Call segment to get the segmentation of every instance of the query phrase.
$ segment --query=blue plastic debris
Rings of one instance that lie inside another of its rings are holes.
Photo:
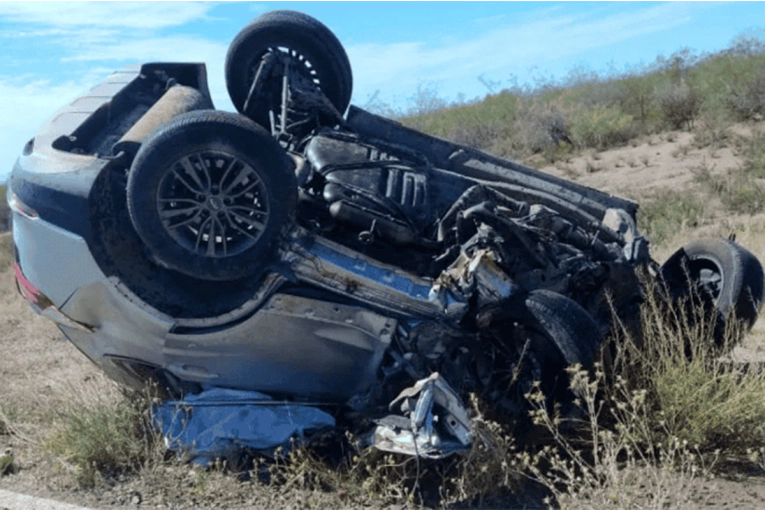
[[[270,455],[277,447],[289,448],[291,437],[302,438],[308,434],[335,426],[335,419],[327,413],[317,408],[305,405],[276,401],[261,393],[249,391],[216,388],[176,401],[166,401],[154,407],[154,423],[164,436],[168,450],[183,454],[196,463],[206,465],[213,459],[230,457],[243,449],[249,449]]]

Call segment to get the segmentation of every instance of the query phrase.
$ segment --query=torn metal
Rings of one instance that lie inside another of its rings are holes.
[[[472,442],[469,413],[457,394],[439,373],[434,373],[427,378],[417,381],[413,386],[402,391],[390,404],[390,410],[399,412],[376,420],[377,427],[367,435],[366,443],[380,450],[425,458],[438,459],[469,448]]]

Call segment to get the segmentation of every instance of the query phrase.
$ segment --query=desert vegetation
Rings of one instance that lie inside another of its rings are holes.
[[[60,338],[53,326],[35,315],[13,294],[10,235],[0,235],[1,318],[0,345],[13,362],[2,369],[6,383],[0,403],[0,437],[9,447],[0,459],[0,487],[43,484],[58,497],[90,505],[299,507],[474,506],[490,507],[649,508],[716,506],[711,487],[765,471],[765,366],[757,357],[765,348],[762,326],[747,333],[732,320],[721,343],[714,341],[715,320],[699,302],[668,306],[662,288],[647,287],[640,335],[617,324],[593,370],[570,369],[577,405],[564,409],[548,409],[538,393],[530,391],[528,424],[503,423],[476,397],[471,402],[474,442],[470,451],[441,461],[427,461],[359,448],[353,434],[332,434],[270,458],[226,459],[207,469],[192,467],[165,453],[162,440],[151,427],[152,392],[126,393],[110,382]],[[652,240],[657,261],[692,237],[732,235],[761,258],[765,249],[765,41],[740,36],[727,50],[706,56],[684,50],[628,73],[601,76],[576,69],[565,79],[509,89],[473,103],[450,104],[425,86],[417,91],[411,111],[397,111],[384,104],[377,108],[410,126],[638,199],[640,228]],[[659,157],[688,162],[672,176]],[[623,180],[639,170],[647,173],[656,185]],[[745,507],[763,503],[759,500],[739,499]],[[722,153],[733,163],[722,167]]]
[[[765,114],[765,79],[761,76],[765,65],[765,41],[741,35],[724,51],[708,55],[698,55],[688,49],[681,50],[668,57],[661,56],[654,62],[623,73],[612,73],[602,76],[576,67],[562,80],[543,80],[533,86],[513,87],[474,103],[457,102],[450,104],[426,87],[420,87],[411,99],[413,104],[408,110],[398,111],[387,105],[371,104],[383,113],[400,117],[403,123],[415,128],[511,158],[522,159],[556,161],[586,149],[601,150],[628,142],[640,136],[672,129],[695,130],[699,142],[708,144],[725,142],[733,122],[759,121]]]

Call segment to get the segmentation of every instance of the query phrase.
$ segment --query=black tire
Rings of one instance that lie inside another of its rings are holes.
[[[764,278],[763,269],[758,259],[749,251],[732,241],[723,239],[694,241],[676,252],[661,266],[661,273],[673,299],[686,299],[696,294],[707,304],[714,307],[718,313],[718,326],[715,334],[717,342],[722,341],[725,323],[732,314],[751,328],[756,321],[763,299]]]
[[[714,333],[716,343],[720,345],[724,341],[726,321],[733,315],[750,329],[757,319],[763,299],[763,272],[761,263],[751,252],[732,241],[725,239],[705,239],[690,243],[674,253],[661,267],[661,275],[672,299],[678,302],[683,300],[692,305],[698,297],[705,305],[717,312],[717,320]]]
[[[554,401],[560,401],[569,395],[569,379],[566,368],[579,363],[585,370],[592,366],[602,339],[598,326],[590,315],[576,302],[562,295],[546,290],[537,290],[529,293],[525,301],[525,315],[522,326],[530,333],[531,350],[535,357],[541,373],[541,387],[546,396]]]
[[[268,111],[262,108],[247,112],[243,110],[256,71],[261,59],[267,52],[288,49],[298,54],[303,61],[311,64],[305,68],[339,113],[343,114],[349,105],[352,91],[352,74],[349,60],[340,42],[328,28],[315,19],[299,12],[280,10],[261,15],[240,31],[231,44],[226,57],[225,72],[227,88],[231,99],[238,111],[244,113],[263,126],[270,127]]]
[[[194,111],[176,117],[149,136],[138,152],[130,170],[127,186],[127,203],[132,223],[156,263],[189,276],[205,280],[232,280],[257,274],[272,263],[276,239],[291,221],[297,204],[297,185],[291,161],[279,144],[261,127],[241,115],[218,111]]]

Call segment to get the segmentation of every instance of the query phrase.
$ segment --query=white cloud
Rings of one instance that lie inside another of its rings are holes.
[[[233,110],[225,87],[224,74],[225,57],[229,44],[200,38],[181,36],[167,36],[128,41],[121,43],[96,46],[84,49],[76,55],[64,58],[64,61],[80,61],[104,63],[111,61],[116,61],[123,64],[132,63],[163,62],[202,62],[206,64],[210,91],[216,108],[221,109]]]
[[[134,60],[143,62],[160,60],[169,61],[204,61],[211,58],[218,59],[225,57],[228,45],[220,42],[189,36],[168,36],[148,38],[86,48],[77,54],[63,59],[65,61],[117,61]]]
[[[53,27],[80,27],[84,26],[115,27],[137,29],[155,29],[182,25],[191,21],[206,18],[213,4],[202,2],[57,2],[53,3],[43,2],[0,2],[0,17],[11,22],[34,24]]]
[[[0,109],[3,113],[0,119],[0,183],[10,174],[15,161],[20,154],[25,143],[32,138],[41,125],[58,110],[73,100],[95,83],[91,82],[68,83],[53,85],[48,80],[32,80],[27,76],[8,79],[0,78]]]

